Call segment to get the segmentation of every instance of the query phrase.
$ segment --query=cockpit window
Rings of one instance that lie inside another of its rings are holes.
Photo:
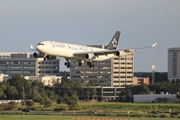
[[[36,45],[45,45],[43,43],[39,43]]]

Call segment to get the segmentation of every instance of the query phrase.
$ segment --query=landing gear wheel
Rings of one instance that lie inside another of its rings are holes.
[[[71,65],[69,61],[67,60],[65,61],[68,61],[63,64],[66,66],[68,67],[66,68],[71,68]]]
[[[93,62],[87,62],[87,65],[91,68],[92,66],[94,70],[94,64],[91,63]]]
[[[71,68],[70,62],[67,63],[67,68]]]
[[[78,65],[81,66],[82,66],[82,62],[79,62]]]

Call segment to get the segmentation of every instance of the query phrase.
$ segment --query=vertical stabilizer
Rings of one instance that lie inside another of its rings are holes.
[[[116,31],[116,32],[110,42],[106,47],[106,49],[112,50],[113,49],[118,49],[118,44],[121,31],[120,33],[120,31]]]

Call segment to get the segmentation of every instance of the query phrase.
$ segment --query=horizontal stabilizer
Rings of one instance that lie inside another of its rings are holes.
[[[30,50],[36,51],[36,48],[35,50],[32,44],[30,47]]]

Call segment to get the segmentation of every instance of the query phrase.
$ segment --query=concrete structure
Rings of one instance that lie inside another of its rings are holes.
[[[29,52],[24,53],[12,52],[0,52],[0,73],[10,76],[17,75],[15,74],[20,74],[24,76],[36,76],[53,75],[57,75],[59,71],[59,59],[57,59],[49,61],[44,61],[43,58],[35,58],[33,57],[33,53]]]
[[[133,85],[139,85],[144,84],[149,85],[149,77],[134,77],[133,80]]]
[[[40,77],[36,76],[25,76],[25,79],[30,80],[32,81],[37,80],[40,82],[44,83],[45,86],[52,86],[53,84],[58,82],[61,83],[61,77],[59,76],[38,76]]]
[[[23,100],[0,100],[0,104],[2,104],[6,103],[6,104],[10,102],[23,103],[25,101]]]
[[[3,82],[4,76],[3,74],[0,74],[0,82]]]
[[[102,101],[100,100],[107,101],[118,101],[124,97],[120,95],[122,90],[126,87],[104,87],[96,86],[94,87],[88,87],[88,89],[94,89],[95,93],[95,95],[93,96],[79,96],[79,99],[82,100],[86,100],[88,97],[90,101],[91,100],[99,101],[97,100]],[[83,89],[87,89],[86,87]]]
[[[177,98],[176,99],[176,94],[169,94],[168,91],[165,95],[163,92],[160,94],[151,94],[153,93],[149,94],[135,94],[134,97],[134,101],[133,99],[134,103],[151,103],[158,98],[163,98],[172,99],[176,100]]]
[[[92,81],[99,85],[100,86],[119,87],[123,85],[132,85],[133,83],[133,76],[134,76],[133,72],[134,59],[133,61],[134,51],[125,51],[127,55],[126,55],[122,57],[118,57],[116,56],[110,59],[103,61],[97,62],[93,62],[94,66],[95,65],[94,69],[89,67],[86,63],[86,60],[83,65],[84,66],[78,66],[77,60],[71,60],[70,77],[71,80],[75,80],[80,82],[85,83]],[[104,47],[103,45],[99,47]],[[96,47],[98,47],[97,45]]]
[[[169,48],[168,51],[168,79],[172,81],[174,79],[175,80],[179,79],[180,81],[180,47],[176,47],[178,48]]]

